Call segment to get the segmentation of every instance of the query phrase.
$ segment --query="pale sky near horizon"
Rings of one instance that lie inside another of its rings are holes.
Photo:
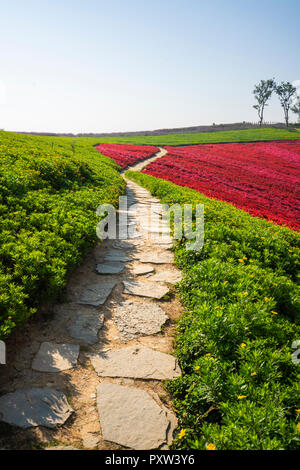
[[[293,82],[300,79],[300,0],[122,0],[9,0],[0,0],[0,128],[19,131],[94,132],[130,131],[180,127],[205,124],[257,120],[252,91],[258,80],[275,77],[277,81],[286,80]],[[267,121],[283,121],[283,113],[275,96],[266,110],[265,117]],[[290,117],[295,121],[296,115]]]

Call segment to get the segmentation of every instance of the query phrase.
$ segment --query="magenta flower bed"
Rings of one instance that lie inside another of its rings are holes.
[[[296,230],[300,230],[300,141],[273,141],[271,142],[243,143],[213,144],[205,144],[182,147],[164,147],[169,151],[166,156],[150,164],[144,172],[151,175],[168,180],[176,184],[194,189],[210,197],[231,203],[255,216],[268,219],[278,224],[285,225]]]
[[[152,156],[157,152],[158,152],[158,148],[154,146],[140,145],[109,144],[108,144],[101,144],[96,146],[97,150],[102,154],[111,158],[118,164],[123,168],[124,168],[139,161]]]

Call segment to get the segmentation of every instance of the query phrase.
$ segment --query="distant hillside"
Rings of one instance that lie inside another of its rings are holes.
[[[80,133],[76,134],[70,133],[36,132],[19,132],[25,134],[46,136],[87,137],[108,137],[131,136],[150,136],[170,134],[200,133],[205,132],[212,132],[223,131],[238,130],[254,128],[258,128],[258,123],[242,122],[243,123],[220,124],[207,125],[167,129],[168,128],[146,131],[124,132],[102,133]],[[285,124],[281,123],[266,123],[261,127],[276,128],[285,128]],[[300,125],[295,124],[291,124],[292,128]]]

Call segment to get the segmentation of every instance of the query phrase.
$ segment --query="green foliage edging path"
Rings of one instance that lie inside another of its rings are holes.
[[[183,376],[168,384],[168,389],[173,395],[181,429],[174,447],[182,449],[288,449],[299,448],[300,425],[299,420],[299,367],[291,359],[293,341],[300,339],[299,316],[299,289],[296,283],[299,271],[299,257],[300,237],[298,233],[291,230],[251,216],[245,212],[223,202],[212,200],[195,191],[137,172],[127,172],[126,176],[145,187],[165,203],[201,203],[205,205],[205,244],[201,252],[190,252],[186,250],[183,241],[175,250],[176,263],[184,271],[184,278],[179,287],[180,297],[187,311],[179,321],[176,343],[176,352],[183,370]]]
[[[119,196],[124,192],[125,183],[119,172],[119,167],[110,159],[101,155],[91,144],[91,139],[42,137],[0,132],[0,291],[0,338],[6,338],[15,327],[23,322],[36,311],[42,301],[53,299],[61,292],[72,269],[81,261],[83,256],[96,241],[96,207],[105,202],[117,205]]]

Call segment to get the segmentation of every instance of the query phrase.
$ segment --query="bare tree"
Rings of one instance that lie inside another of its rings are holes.
[[[293,102],[293,100],[292,100],[296,93],[296,87],[295,87],[289,82],[281,82],[281,84],[277,86],[275,91],[279,98],[282,107],[283,107],[286,125],[288,128],[289,122],[289,112]]]
[[[253,106],[257,111],[258,113],[259,119],[259,123],[260,127],[262,126],[264,114],[264,110],[267,105],[268,100],[270,99],[274,89],[276,88],[276,83],[274,79],[271,79],[267,80],[261,80],[259,84],[256,85],[253,91],[254,96],[257,102],[257,104]]]
[[[300,124],[300,96],[297,96],[297,97],[292,107],[291,108],[292,111],[296,114],[298,114],[298,121]]]

